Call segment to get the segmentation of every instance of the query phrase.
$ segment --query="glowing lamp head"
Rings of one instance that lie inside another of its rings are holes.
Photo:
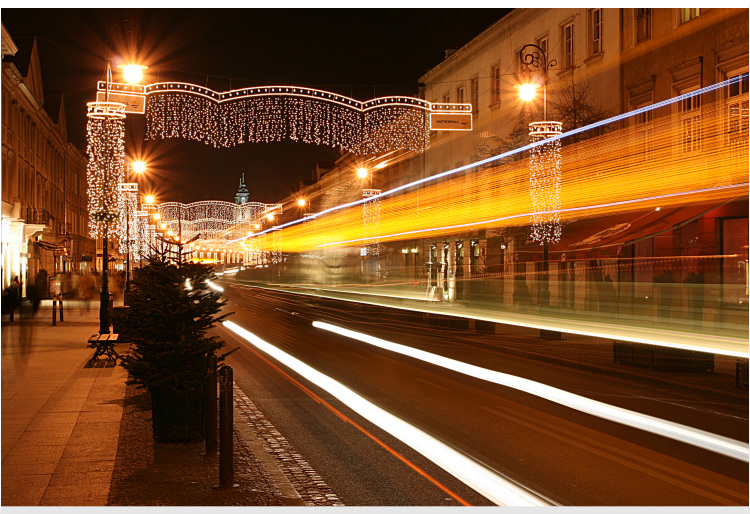
[[[363,178],[367,177],[368,173],[368,170],[365,168],[359,168],[357,171],[357,175],[359,178]]]
[[[266,217],[269,221],[273,221],[275,218],[275,217],[274,213],[270,213],[266,215]]]
[[[161,215],[158,213],[156,213],[153,215],[154,219],[158,221],[160,218],[161,220]]]
[[[535,96],[538,85],[536,84],[522,84],[519,88],[519,94],[522,100],[527,101],[532,100]]]
[[[302,207],[305,206],[306,202],[305,199],[301,198],[297,201],[298,206]]]
[[[132,170],[138,174],[145,172],[146,168],[146,163],[142,161],[136,161],[132,163]]]
[[[168,236],[172,236],[173,234],[174,233],[170,230],[168,230],[167,233]]]
[[[258,224],[256,224],[254,225],[255,229],[260,229],[260,225]]]
[[[131,84],[138,84],[142,80],[143,76],[143,70],[148,68],[145,66],[134,64],[130,64],[128,65],[119,65],[118,67],[123,69],[124,80]]]
[[[144,200],[146,204],[153,204],[155,200],[155,197],[152,195],[149,195],[145,196]],[[156,219],[158,219],[157,217]]]

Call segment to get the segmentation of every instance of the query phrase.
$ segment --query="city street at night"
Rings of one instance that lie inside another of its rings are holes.
[[[386,5],[265,8],[178,8],[159,2],[146,8],[14,6],[2,9],[2,406],[1,507],[19,507],[372,507],[692,508],[697,511],[746,510],[750,504],[749,339],[749,10],[743,5],[708,8],[638,8]]]

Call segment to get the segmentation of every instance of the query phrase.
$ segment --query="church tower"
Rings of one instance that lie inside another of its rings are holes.
[[[238,204],[246,204],[249,198],[249,193],[245,185],[244,178],[244,174],[243,172],[240,182],[239,188],[237,193],[235,197],[235,202]]]

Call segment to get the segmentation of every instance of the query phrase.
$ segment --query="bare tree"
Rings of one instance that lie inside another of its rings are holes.
[[[556,121],[562,122],[564,133],[608,118],[612,116],[611,111],[597,107],[589,101],[590,86],[587,81],[578,85],[574,83],[555,92],[559,101],[550,101],[556,116]],[[604,126],[596,129],[582,132],[562,139],[561,144],[571,144],[603,133]]]

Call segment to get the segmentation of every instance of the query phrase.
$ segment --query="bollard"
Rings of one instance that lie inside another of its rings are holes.
[[[63,310],[63,295],[61,294],[57,296],[59,296],[59,321],[62,322],[64,321]]]
[[[52,295],[52,325],[56,327],[56,321],[57,301],[57,297],[56,295]]]
[[[219,487],[224,488],[229,488],[234,487],[233,466],[233,372],[231,366],[223,366],[219,372],[220,378],[220,421],[219,474],[220,482]]]
[[[206,413],[206,431],[205,448],[206,454],[216,454],[218,445],[217,438],[217,355],[213,352],[206,355],[207,376],[206,383],[206,396],[205,394],[206,405],[205,409]]]

